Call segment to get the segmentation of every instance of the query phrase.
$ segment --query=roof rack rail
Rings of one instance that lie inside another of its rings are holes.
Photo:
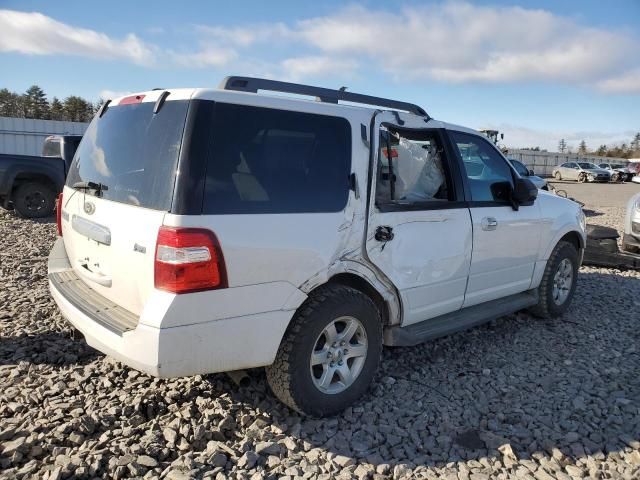
[[[256,93],[260,90],[310,96],[315,96],[317,101],[336,104],[341,101],[384,107],[396,110],[406,111],[418,115],[431,118],[423,108],[415,104],[378,97],[344,91],[293,83],[260,78],[237,76],[229,76],[222,81],[219,88],[229,90]]]

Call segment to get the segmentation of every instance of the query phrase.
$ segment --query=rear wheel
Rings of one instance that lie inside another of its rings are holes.
[[[562,178],[560,171],[556,171],[554,176],[556,180],[561,180]]]
[[[529,310],[537,316],[545,318],[557,317],[562,314],[569,308],[575,291],[578,271],[578,253],[572,243],[562,241],[557,244],[548,260],[538,291],[539,300],[537,305]]]
[[[31,218],[40,218],[50,216],[54,210],[56,193],[48,186],[39,182],[29,182],[23,184],[18,187],[12,197],[13,204],[15,209],[22,217]]]
[[[298,311],[286,333],[273,364],[266,368],[267,379],[273,392],[283,403],[304,414],[320,417],[338,413],[361,397],[369,387],[378,366],[382,349],[382,327],[380,315],[377,308],[371,299],[356,289],[339,285],[329,285],[316,290]]]

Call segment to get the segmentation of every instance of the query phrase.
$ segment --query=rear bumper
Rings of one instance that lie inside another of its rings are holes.
[[[153,303],[143,314],[144,320],[129,324],[121,319],[124,312],[117,312],[117,308],[105,307],[106,298],[100,296],[80,280],[76,287],[59,279],[73,277],[62,239],[58,239],[50,253],[48,266],[50,291],[62,314],[73,326],[83,334],[87,343],[94,348],[136,369],[157,377],[166,378],[227,371],[264,366],[272,363],[279,347],[280,341],[293,314],[293,310],[279,310],[256,314],[239,316],[192,324],[159,328],[149,324],[161,325],[166,317],[172,320],[171,303],[163,292],[162,301],[154,302],[153,297],[149,303]],[[114,311],[118,318],[113,318]]]

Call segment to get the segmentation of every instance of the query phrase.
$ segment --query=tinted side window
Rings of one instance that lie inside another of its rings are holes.
[[[217,104],[213,126],[213,150],[207,168],[203,213],[208,214],[294,213],[337,212],[344,208],[348,199],[351,149],[351,132],[349,122],[342,118],[320,115],[230,104]]]
[[[504,202],[508,201],[509,189],[513,187],[513,180],[512,171],[506,161],[487,141],[474,135],[457,132],[451,132],[451,137],[458,150],[464,165],[473,201],[497,201]]]

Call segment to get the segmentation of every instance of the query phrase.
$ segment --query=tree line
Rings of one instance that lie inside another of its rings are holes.
[[[0,116],[35,119],[83,122],[89,122],[103,103],[103,100],[93,103],[81,97],[72,95],[61,100],[54,96],[49,102],[45,92],[38,85],[33,85],[22,94],[10,91],[6,88],[0,89]]]
[[[595,149],[590,149],[584,139],[580,142],[576,153],[583,155],[594,155],[606,157],[627,158],[640,158],[640,131],[634,135],[634,137],[627,143],[623,143],[620,145],[616,145],[608,146],[604,144]],[[561,139],[558,144],[558,151],[561,153],[573,153],[571,148],[567,143],[565,139]]]

